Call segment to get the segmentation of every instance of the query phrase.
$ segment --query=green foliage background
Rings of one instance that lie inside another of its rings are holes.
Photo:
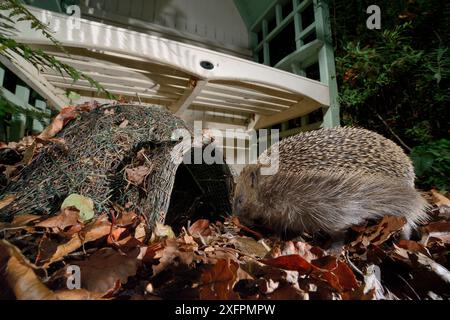
[[[334,40],[343,124],[366,127],[387,136],[401,145],[409,152],[415,165],[419,186],[425,188],[436,187],[443,190],[450,190],[450,68],[450,1],[434,0],[386,0],[382,1],[346,0],[330,0],[332,32]],[[365,22],[369,16],[366,12],[367,6],[377,4],[381,10],[381,30],[368,30]]]

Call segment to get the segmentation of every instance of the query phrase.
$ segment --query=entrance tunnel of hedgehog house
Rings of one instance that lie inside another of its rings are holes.
[[[18,178],[0,191],[4,196],[13,195],[15,201],[0,210],[0,221],[10,221],[16,214],[29,213],[45,215],[57,214],[62,202],[69,194],[76,193],[93,199],[98,214],[109,211],[114,204],[125,206],[145,216],[151,226],[158,222],[168,224],[176,230],[200,218],[218,220],[231,213],[231,200],[234,186],[233,175],[229,166],[223,161],[207,164],[202,160],[198,165],[191,161],[172,161],[171,153],[181,140],[174,140],[173,135],[174,130],[185,129],[192,133],[192,129],[182,120],[175,116],[166,109],[158,106],[113,104],[99,107],[89,112],[84,112],[75,120],[70,122],[56,137],[64,140],[64,148],[55,144],[45,145],[30,165],[24,168]],[[127,170],[136,170],[144,168],[148,170],[143,181],[139,184],[130,183]],[[202,153],[209,143],[203,142],[199,145],[192,144],[184,154],[184,159],[195,156],[195,147]],[[214,150],[212,155],[215,159],[224,158],[220,150]]]
[[[176,170],[174,185],[170,197],[170,202],[165,221],[166,224],[176,228],[187,225],[188,221],[194,221],[202,218],[209,219],[212,221],[219,220],[225,216],[231,214],[231,200],[233,189],[233,176],[229,166],[224,162],[221,164],[187,164],[181,163]],[[193,154],[194,150],[193,148],[190,153]]]

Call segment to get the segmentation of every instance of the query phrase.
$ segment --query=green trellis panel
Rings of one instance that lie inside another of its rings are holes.
[[[305,76],[305,68],[316,62],[319,64],[320,76],[320,81],[328,85],[330,94],[330,106],[323,106],[323,120],[322,127],[335,127],[340,125],[338,94],[334,56],[331,33],[331,29],[329,17],[329,8],[326,0],[292,0],[293,11],[284,17],[281,16],[281,4],[286,2],[279,0],[263,1],[241,0],[235,0],[236,5],[248,27],[251,35],[251,43],[254,50],[254,56],[257,57],[259,50],[263,50],[264,64],[270,65],[270,56],[269,43],[277,34],[283,30],[290,21],[294,20],[296,48],[296,52],[290,54],[280,61],[275,67],[303,76]],[[314,11],[314,23],[304,29],[302,26],[302,13],[309,5],[313,5]],[[268,25],[267,16],[273,16],[271,12],[275,14],[276,22],[276,26],[273,30],[268,30]],[[303,39],[315,31],[317,39],[304,45]],[[262,29],[263,40],[257,39],[256,32]]]
[[[10,141],[18,141],[25,135],[26,121],[27,117],[23,114],[19,113],[15,113],[12,117],[10,129]],[[16,97],[20,100],[21,107],[27,108],[28,104],[28,100],[30,95],[30,89],[24,86],[18,85],[17,84],[15,93]]]
[[[339,126],[340,122],[339,112],[338,91],[336,77],[335,63],[331,32],[329,12],[329,8],[325,0],[313,0],[315,16],[316,28],[316,34],[318,39],[323,41],[325,43],[318,54],[319,67],[320,71],[320,77],[321,81],[329,86],[330,96],[330,106],[324,108],[323,127],[329,128]]]

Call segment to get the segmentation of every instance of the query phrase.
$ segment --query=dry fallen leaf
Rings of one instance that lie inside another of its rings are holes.
[[[448,285],[450,284],[450,271],[446,268],[429,257],[419,252],[413,252],[406,249],[401,248],[395,245],[394,244],[393,256],[404,260],[409,262],[413,267],[417,262],[421,265],[427,270],[434,272],[438,276]]]
[[[422,232],[425,233],[429,234],[436,233],[449,233],[450,231],[450,221],[447,221],[443,220],[441,221],[431,222],[427,225],[421,228]]]
[[[287,256],[282,256],[272,259],[264,260],[260,261],[264,263],[264,264],[279,268],[281,269],[297,271],[303,274],[309,274],[313,270],[314,266],[306,260],[299,255],[285,255]]]
[[[53,294],[55,294],[57,300],[99,300],[104,298],[106,297],[102,294],[91,292],[87,290],[83,289],[75,289],[73,290],[65,290],[57,291]]]
[[[46,140],[52,138],[61,131],[62,128],[70,121],[76,118],[79,114],[75,106],[69,106],[63,108],[60,112],[53,120],[49,126],[40,134],[38,136],[39,139]]]
[[[450,199],[449,199],[434,189],[431,190],[431,191],[433,198],[433,202],[438,206],[450,206]]]
[[[309,296],[308,293],[305,292],[293,286],[283,286],[280,288],[278,288],[272,292],[266,295],[267,299],[272,300],[308,300]]]
[[[233,291],[233,287],[237,280],[237,272],[239,267],[238,263],[231,260],[220,259],[211,267],[205,270],[201,276],[202,284],[200,288],[200,299],[211,300],[222,300],[237,299],[239,298],[238,294]]]
[[[115,226],[109,235],[108,234],[107,243],[109,244],[113,244],[118,242],[119,240],[127,230],[126,228],[116,227]],[[121,243],[124,239],[126,243],[131,237],[126,237],[126,238],[121,240]]]
[[[284,246],[279,255],[291,255],[295,254],[299,255],[303,258],[309,262],[316,259],[323,257],[325,255],[324,251],[319,248],[314,247],[307,243],[298,241],[295,242],[291,241],[287,241]]]
[[[118,226],[122,227],[126,227],[131,225],[136,221],[138,217],[136,213],[131,211],[129,212],[123,212],[121,213],[119,218],[116,220],[115,224]]]
[[[252,238],[236,236],[230,242],[231,245],[232,243],[235,247],[237,249],[242,253],[251,256],[260,257],[258,258],[263,258],[268,254],[269,250],[261,243]]]
[[[151,171],[151,169],[145,166],[138,166],[140,167],[133,168],[129,168],[125,169],[127,180],[128,181],[133,184],[138,186],[142,184],[143,183],[145,179]]]
[[[85,243],[91,242],[101,238],[108,235],[111,231],[111,224],[108,220],[105,214],[94,221],[88,224],[81,232],[74,234],[70,240],[58,246],[54,254],[44,266],[47,267],[54,262],[58,261],[64,257],[68,254],[78,249]]]
[[[355,246],[361,244],[366,247],[370,244],[379,245],[390,239],[391,236],[399,232],[403,227],[406,223],[406,218],[397,216],[386,215],[377,225],[370,227],[366,228],[364,232],[350,245]]]
[[[428,251],[426,247],[425,247],[421,244],[415,241],[402,239],[395,244],[399,247],[413,252],[421,253],[429,257],[430,257],[430,253]]]
[[[80,266],[81,276],[81,282],[82,288],[86,289],[91,292],[106,294],[116,286],[118,280],[121,284],[125,284],[130,276],[134,276],[136,273],[139,261],[134,257],[122,254],[111,248],[102,248],[89,257],[86,261],[74,262],[71,264]]]
[[[7,195],[7,196],[0,200],[0,209],[2,209],[9,205],[10,204],[15,200],[16,196],[14,195]]]
[[[5,223],[4,225],[0,225],[0,231],[5,230],[12,229],[25,228],[28,224],[41,218],[41,216],[34,215],[28,214],[18,214],[20,215],[16,215],[11,223]]]
[[[36,227],[42,227],[47,228],[56,229],[61,231],[70,226],[77,225],[80,218],[79,215],[79,211],[75,209],[69,208],[62,209],[60,214],[49,218],[37,224],[36,223]]]
[[[142,242],[146,239],[147,235],[147,231],[146,224],[143,222],[136,227],[134,236],[135,236],[136,239]]]
[[[359,284],[353,272],[347,264],[339,260],[335,257],[331,256],[326,256],[310,262],[317,268],[314,272],[318,277],[326,280],[330,285],[341,293],[345,291],[354,290],[359,289]]]
[[[153,257],[155,259],[159,259],[159,263],[152,266],[153,271],[153,275],[156,275],[165,269],[172,264],[177,263],[176,258],[178,254],[178,247],[177,243],[175,239],[167,239],[164,243],[163,247],[156,251]]]
[[[0,277],[4,277],[11,290],[14,294],[16,299],[21,300],[92,300],[101,299],[102,295],[96,294],[83,289],[77,290],[62,290],[55,292],[46,287],[33,270],[33,266],[21,253],[17,247],[4,240],[0,240]]]
[[[35,152],[37,148],[37,144],[36,141],[34,141],[31,146],[28,147],[24,153],[23,158],[19,164],[22,165],[29,165],[31,162],[34,156]]]
[[[190,234],[195,237],[200,235],[201,236],[209,236],[211,233],[211,229],[209,228],[210,224],[209,220],[204,219],[200,219],[195,222],[190,226],[188,230],[189,234]]]
[[[180,264],[185,265],[189,265],[193,262],[194,258],[194,251],[198,249],[198,245],[197,244],[192,237],[188,235],[184,235],[177,239],[169,237],[164,239],[158,243],[153,242],[155,246],[148,247],[147,257],[150,255],[152,250],[154,250],[153,259],[159,259],[159,263],[152,266],[154,275],[158,274],[166,268],[171,265],[176,265]]]
[[[0,261],[5,263],[0,266],[0,276],[4,276],[6,278],[6,282],[18,300],[42,300],[57,299],[53,292],[44,285],[34,272],[32,265],[21,253],[17,247],[4,240],[0,240]]]
[[[428,246],[429,241],[433,239],[439,239],[443,243],[450,243],[450,221],[442,220],[440,221],[432,222],[427,225],[420,228],[422,236],[420,243],[425,246]]]

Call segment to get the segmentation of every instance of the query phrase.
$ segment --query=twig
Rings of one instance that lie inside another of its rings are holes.
[[[376,114],[377,116],[387,128],[390,132],[398,141],[404,147],[405,147],[410,153],[412,149],[396,134],[395,133],[387,123],[381,116],[377,111]]]

